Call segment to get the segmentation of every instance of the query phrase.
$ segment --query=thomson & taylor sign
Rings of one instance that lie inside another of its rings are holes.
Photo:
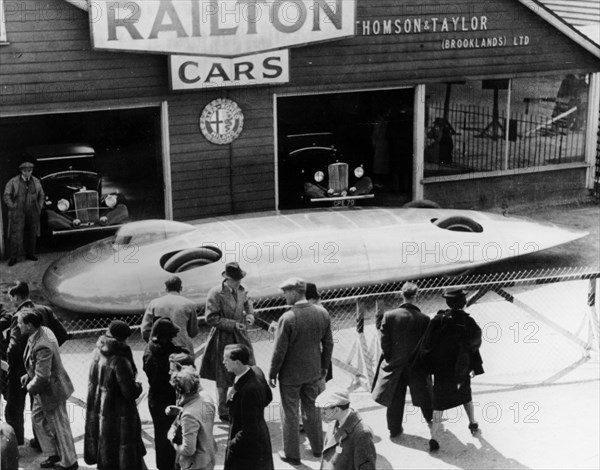
[[[95,0],[88,3],[93,46],[97,49],[150,52],[172,54],[193,54],[206,56],[231,57],[353,36],[355,30],[356,0],[156,0],[134,1]]]

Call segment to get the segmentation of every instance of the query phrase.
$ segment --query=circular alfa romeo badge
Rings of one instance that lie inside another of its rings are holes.
[[[200,119],[200,129],[207,140],[215,144],[224,145],[232,142],[239,137],[243,129],[244,117],[241,109],[233,100],[221,98],[212,101],[206,105],[201,114]]]

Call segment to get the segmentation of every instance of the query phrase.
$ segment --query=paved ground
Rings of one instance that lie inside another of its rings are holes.
[[[390,441],[385,424],[385,410],[373,402],[368,393],[361,391],[352,394],[352,403],[361,413],[374,432],[378,456],[377,470],[470,468],[475,469],[600,469],[598,443],[600,438],[598,421],[600,397],[597,353],[595,358],[579,366],[558,380],[544,385],[487,387],[474,384],[474,402],[482,432],[476,437],[471,436],[467,428],[468,421],[462,409],[454,409],[448,414],[439,453],[428,453],[428,430],[416,409],[409,404],[404,424],[405,434]],[[96,467],[85,465],[82,458],[83,444],[81,437],[83,432],[84,416],[81,408],[70,405],[73,435],[79,436],[76,446],[81,469],[92,469]],[[266,413],[275,452],[282,447],[278,408],[279,398],[277,393]],[[26,446],[21,446],[21,469],[37,469],[43,457]],[[214,432],[220,448],[217,469],[221,469],[227,436],[227,427],[218,422]],[[306,439],[303,444],[301,469],[319,469],[319,461],[313,457]],[[151,440],[152,428],[148,423],[144,427],[148,452],[146,460],[149,469],[154,469],[154,453]],[[274,455],[275,469],[282,470],[295,468],[282,462]],[[143,419],[148,419],[147,405],[144,401],[139,407]],[[268,365],[268,358],[259,356],[259,365],[265,369]],[[213,390],[210,383],[205,382],[205,389]],[[29,419],[25,426],[30,434]],[[526,377],[515,377],[517,382]]]
[[[477,415],[483,432],[475,438],[468,433],[466,416],[458,409],[447,416],[441,452],[432,454],[427,451],[428,432],[418,413],[409,405],[405,425],[405,435],[389,440],[385,424],[385,410],[373,402],[367,392],[359,390],[352,394],[353,406],[357,408],[374,431],[378,456],[377,468],[382,470],[411,469],[483,468],[490,469],[559,468],[600,469],[600,374],[597,336],[595,346],[586,353],[583,349],[574,365],[565,368],[559,367],[555,376],[549,375],[547,380],[531,380],[531,374],[521,372],[500,383],[488,379],[488,374],[474,381],[474,398]],[[567,206],[511,208],[509,214],[522,215],[589,231],[590,235],[571,244],[508,263],[498,264],[491,268],[503,271],[568,266],[589,266],[598,268],[600,261],[600,210],[597,205],[572,204]],[[9,269],[3,261],[0,265],[0,292],[4,293],[8,285],[15,279],[28,279],[34,288],[33,297],[43,302],[39,289],[43,268],[57,256],[58,252],[46,252],[37,263],[23,262]],[[266,412],[275,452],[282,447],[278,408],[279,398],[276,390],[273,403]],[[42,457],[24,445],[21,449],[21,469],[38,469]],[[81,436],[83,432],[84,414],[81,408],[70,405],[73,435]],[[217,423],[216,434],[219,445],[218,469],[222,468],[227,427]],[[147,454],[146,463],[150,469],[154,469],[154,456],[151,438],[152,426],[145,424]],[[319,469],[319,463],[312,455],[304,441],[303,465],[296,468]],[[267,370],[270,357],[266,348],[257,348],[259,365]],[[81,469],[95,469],[84,464],[82,456],[83,441],[79,437],[76,443]],[[282,470],[294,468],[280,460],[274,455],[275,469]],[[146,402],[142,402],[139,409],[143,419],[149,419]],[[503,360],[501,352],[494,358],[486,358],[490,363]],[[212,391],[212,383],[205,382],[204,387]],[[552,346],[557,343],[553,340],[543,344]],[[528,360],[525,350],[522,360]],[[29,421],[25,427],[31,433]]]

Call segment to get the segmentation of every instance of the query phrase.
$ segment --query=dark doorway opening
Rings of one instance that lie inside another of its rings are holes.
[[[413,143],[413,107],[414,89],[401,89],[282,97],[277,99],[279,164],[278,177],[280,182],[289,180],[289,167],[281,164],[293,149],[289,148],[289,135],[326,133],[331,136],[332,142],[342,159],[358,162],[364,166],[365,173],[373,179],[375,198],[356,204],[399,205],[411,200],[412,191]],[[295,208],[305,204],[285,192],[298,191],[298,186],[280,183],[280,209]]]
[[[124,196],[129,213],[129,220],[136,220],[165,217],[160,116],[160,107],[141,107],[137,108],[105,111],[79,112],[8,117],[0,119],[0,133],[3,137],[0,142],[0,185],[3,189],[10,178],[18,174],[18,165],[26,153],[25,148],[40,145],[76,143],[86,143],[95,149],[95,170],[102,175],[104,193],[118,192]],[[78,240],[88,242],[89,236],[78,236]],[[39,173],[34,169],[34,176],[41,177]],[[97,237],[107,236],[98,233]]]

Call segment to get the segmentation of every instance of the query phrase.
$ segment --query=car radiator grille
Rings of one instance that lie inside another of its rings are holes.
[[[99,209],[98,192],[93,190],[83,190],[74,194],[75,213],[77,218],[80,220],[82,224],[87,224],[96,222],[99,218]]]
[[[329,165],[328,170],[329,184],[329,188],[333,190],[336,193],[340,193],[348,190],[348,164],[344,163],[335,163]]]

